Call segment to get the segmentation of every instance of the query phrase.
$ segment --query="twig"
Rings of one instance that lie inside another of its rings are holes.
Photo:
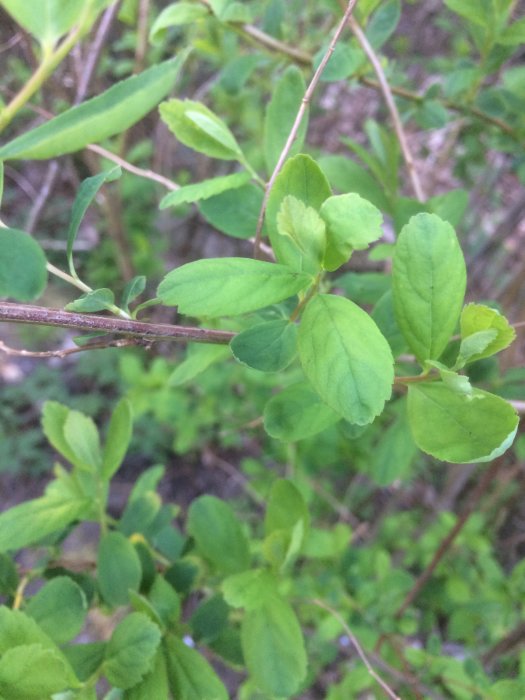
[[[425,197],[401,121],[389,84],[387,80],[380,61],[362,29],[354,17],[350,17],[348,21],[354,35],[361,46],[371,64],[378,79],[383,97],[387,106],[399,144],[401,149],[416,198],[421,202],[425,201]]]
[[[287,44],[278,40],[252,25],[245,24],[240,27],[241,32],[253,39],[263,46],[273,51],[277,51],[286,55],[298,62],[309,67],[312,63],[312,56],[308,53]],[[234,24],[231,28],[235,28]]]
[[[129,336],[154,341],[160,340],[169,341],[189,341],[202,343],[223,344],[228,344],[235,334],[227,331],[163,324],[148,323],[118,318],[87,314],[75,313],[43,307],[5,302],[0,302],[0,321],[7,321],[56,327],[71,328],[92,332],[105,332]]]
[[[416,598],[432,576],[434,571],[449,549],[451,545],[463,528],[477,506],[481,498],[496,476],[503,463],[502,458],[498,458],[492,462],[481,478],[472,492],[469,500],[463,512],[458,518],[456,522],[447,535],[442,541],[435,553],[431,562],[418,578],[395,614],[395,618],[399,619]]]
[[[307,88],[287,140],[266,187],[258,219],[256,230],[254,248],[254,257],[258,259],[260,252],[260,247],[262,230],[264,219],[269,197],[279,173],[289,153],[297,134],[307,108],[324,70],[344,29],[347,22],[350,18],[357,0],[350,0],[343,17],[336,30],[328,48],[323,57],[310,83]]]
[[[340,623],[356,650],[358,655],[369,673],[385,692],[387,696],[393,700],[402,700],[382,679],[373,668],[363,650],[359,642],[351,630],[346,622],[340,614],[323,601],[318,599],[313,599],[311,602],[315,605],[327,611]]]
[[[69,348],[65,349],[45,351],[31,351],[23,349],[17,349],[7,346],[4,342],[0,340],[0,351],[10,356],[36,358],[40,359],[53,358],[58,358],[62,359],[67,356],[82,352],[89,350],[93,350],[104,349],[112,347],[124,347],[140,345],[142,340],[135,338],[126,338],[124,339],[113,340],[104,342],[90,343],[83,346]]]
[[[143,169],[133,165],[129,162],[119,156],[104,148],[95,144],[87,145],[86,149],[98,154],[107,159],[119,165],[124,169],[138,176],[157,182],[170,190],[178,190],[180,186],[167,178],[151,170]]]

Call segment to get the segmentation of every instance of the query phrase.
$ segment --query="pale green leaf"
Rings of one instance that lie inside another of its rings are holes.
[[[261,323],[246,330],[236,335],[230,343],[231,351],[236,359],[249,367],[265,372],[276,372],[285,369],[292,361],[297,353],[297,325],[283,319]]]
[[[68,303],[64,308],[68,311],[86,313],[96,312],[109,309],[114,306],[114,294],[110,289],[104,288],[100,288],[86,293],[72,302]]]
[[[305,205],[302,201],[291,195],[287,195],[282,201],[277,217],[277,227],[279,234],[287,237],[295,249],[299,260],[293,268],[315,275],[320,271],[326,247],[326,236],[325,225],[316,210]]]
[[[111,416],[102,457],[102,470],[101,474],[104,479],[109,480],[120,467],[128,449],[132,436],[133,419],[131,405],[126,399],[122,399],[116,406]]]
[[[375,446],[372,453],[371,468],[371,476],[379,486],[385,487],[397,480],[406,478],[417,451],[417,449],[412,437],[406,417],[404,413],[397,417],[388,428],[381,433],[379,441]]]
[[[64,425],[69,414],[70,410],[68,407],[55,401],[46,401],[43,406],[42,413],[42,428],[47,439],[54,448],[72,464],[76,464],[77,458],[64,436]]]
[[[112,606],[125,605],[129,600],[129,590],[138,591],[142,574],[142,569],[139,557],[135,548],[125,536],[118,532],[111,532],[101,537],[97,555],[97,576],[99,589],[106,602]]]
[[[259,309],[283,300],[306,288],[312,281],[311,277],[305,274],[295,272],[284,266],[267,262],[245,258],[219,258],[217,259],[202,259],[182,266],[168,273],[158,287],[157,294],[165,305],[172,306],[177,305],[180,313],[187,315],[204,316],[238,315]]]
[[[46,259],[43,251],[37,242],[24,232],[14,229],[0,227],[0,297],[9,297],[22,302],[32,301],[41,295],[45,288],[47,281]]]
[[[309,515],[307,506],[302,495],[290,480],[284,479],[277,479],[272,485],[269,495],[264,523],[265,534],[268,535],[275,531],[282,530],[292,530],[298,521],[302,521],[304,525],[304,531],[306,532],[309,526]]]
[[[63,658],[58,652],[36,643],[18,646],[6,650],[0,659],[0,695],[9,700],[41,700],[49,698],[53,693],[66,690],[72,687],[79,687],[79,683]]]
[[[161,639],[161,633],[159,627],[155,624],[144,614],[134,612],[125,617],[116,627],[107,645],[103,667],[104,673],[110,682],[117,687],[123,689],[130,688],[140,682],[152,667],[155,655]]]
[[[444,0],[446,6],[451,10],[462,17],[475,24],[482,27],[486,27],[489,19],[482,10],[479,0]]]
[[[276,597],[278,589],[278,582],[274,575],[267,569],[262,569],[258,568],[227,576],[222,583],[222,589],[225,601],[231,606],[235,608],[244,608],[247,610],[252,610],[261,606],[268,600]]]
[[[434,214],[421,213],[411,218],[408,224],[404,226],[398,238],[393,259],[393,294],[395,311],[398,324],[410,348],[421,363],[429,359],[438,359],[454,333],[463,302],[466,283],[466,271],[463,255],[453,228]]]
[[[349,300],[333,295],[318,295],[309,302],[303,315],[299,331],[299,355],[306,375],[323,401],[350,422],[360,425],[370,423],[382,410],[385,402],[391,395],[393,379],[393,360],[389,345],[369,315]]]
[[[168,29],[175,26],[180,26],[190,24],[206,17],[209,15],[208,9],[203,5],[199,5],[188,1],[183,1],[170,4],[162,10],[152,25],[149,36],[150,42],[154,45],[160,44],[164,39]]]
[[[518,425],[519,419],[513,407],[500,397],[475,388],[470,395],[456,392],[441,383],[430,383],[410,386],[408,394],[408,412],[411,429],[416,443],[420,449],[441,460],[456,463],[483,462],[489,461],[503,454],[512,444]]]
[[[88,144],[99,142],[113,135],[123,132],[143,117],[169,93],[189,52],[184,50],[178,57],[154,66],[139,74],[118,83],[100,95],[70,109],[40,126],[16,138],[0,148],[0,159],[46,159],[80,150]]]
[[[522,17],[503,30],[499,35],[497,39],[497,43],[509,46],[518,46],[525,43],[525,17]]]
[[[166,195],[160,202],[160,209],[164,209],[173,206],[177,206],[183,203],[191,203],[208,199],[229,190],[236,190],[245,185],[250,181],[251,177],[248,173],[242,172],[227,175],[206,180],[194,184],[183,186],[176,190]]]
[[[170,635],[164,640],[164,645],[170,689],[174,698],[178,700],[228,700],[228,695],[226,689],[212,668],[201,654],[187,646],[181,639]]]
[[[227,347],[219,345],[205,344],[193,344],[188,347],[187,355],[184,361],[177,366],[170,376],[167,382],[168,386],[180,386],[190,381],[203,372],[214,363],[225,359],[230,355]]]
[[[29,601],[25,609],[26,614],[33,618],[44,632],[54,641],[58,644],[62,644],[71,640],[79,634],[83,627],[88,610],[88,604],[84,593],[80,586],[67,576],[58,576],[47,582]]]
[[[102,459],[98,431],[92,419],[77,411],[70,410],[63,424],[63,430],[64,438],[75,457],[75,464],[89,471],[96,472],[100,469]]]
[[[465,306],[461,314],[460,323],[461,336],[462,340],[459,352],[457,366],[460,367],[467,362],[473,362],[499,352],[509,346],[515,339],[516,333],[505,317],[496,310],[484,305],[471,303]],[[489,339],[487,335],[480,337],[480,333],[488,332],[493,336]],[[488,340],[484,347],[480,346],[484,340]]]
[[[85,0],[44,0],[32,0],[28,2],[17,0],[2,0],[1,4],[14,19],[19,24],[34,37],[38,40],[40,44],[48,49],[52,49],[60,37],[68,32],[82,17],[87,4]]]

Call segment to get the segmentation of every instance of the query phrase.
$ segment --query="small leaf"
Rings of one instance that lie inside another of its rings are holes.
[[[419,448],[438,459],[454,463],[484,462],[492,460],[504,453],[511,445],[517,429],[519,420],[514,408],[500,397],[478,389],[473,389],[472,394],[468,395],[456,392],[438,382],[409,387],[408,398],[408,416],[414,439]]]
[[[302,72],[295,65],[290,65],[284,72],[274,86],[271,99],[267,106],[264,124],[264,154],[268,173],[272,172],[284,147],[296,117],[306,90],[306,86]],[[301,150],[308,126],[308,118],[306,114],[302,120],[297,136],[290,152],[291,157]]]
[[[101,288],[86,293],[74,301],[69,303],[64,307],[67,311],[87,313],[95,312],[109,309],[114,306],[114,296],[112,290],[105,288]]]
[[[340,415],[320,400],[319,396],[305,383],[290,386],[271,398],[267,403],[264,410],[264,426],[267,433],[272,437],[289,442],[301,440],[321,432],[341,419]]]
[[[377,50],[382,47],[394,32],[399,22],[401,14],[400,4],[399,0],[386,0],[374,13],[366,29],[366,35],[373,48]]]
[[[209,16],[209,11],[204,5],[197,5],[191,2],[182,1],[171,4],[163,9],[153,24],[150,31],[149,40],[154,45],[160,45],[164,39],[168,29],[175,26],[187,25]]]
[[[164,642],[164,646],[167,665],[169,682],[173,697],[179,700],[228,700],[227,691],[215,672],[201,654],[187,646],[183,641],[169,634]]]
[[[59,645],[71,640],[79,634],[83,627],[88,610],[88,606],[84,592],[77,583],[67,576],[58,576],[46,583],[30,600],[24,612],[36,621],[44,632]]]
[[[514,340],[516,336],[515,330],[510,325],[507,319],[496,310],[483,305],[471,303],[465,306],[462,312],[460,320],[460,327],[462,339],[457,362],[457,367],[461,367],[467,362],[473,362],[497,353],[509,346]],[[488,332],[491,336],[489,339]]]
[[[139,558],[135,548],[125,536],[118,532],[111,532],[101,538],[97,555],[97,575],[99,588],[104,599],[111,606],[125,605],[129,600],[129,590],[138,591],[142,574],[142,570]]]
[[[448,343],[455,329],[465,294],[466,274],[464,258],[453,228],[434,214],[421,213],[411,218],[408,224],[404,226],[397,241],[393,261],[393,294],[395,311],[398,324],[410,348],[421,363],[429,359],[438,359]]]
[[[12,558],[6,554],[0,553],[0,594],[10,596],[15,594],[19,581],[18,573],[16,567]]]
[[[325,269],[332,271],[338,268],[348,260],[354,250],[364,250],[373,242],[382,237],[382,215],[371,203],[356,194],[352,193],[328,197],[320,208],[320,215],[326,224],[327,238],[326,254],[323,262]]]
[[[161,637],[160,629],[142,613],[131,613],[120,622],[114,630],[106,649],[104,665],[104,672],[110,683],[121,689],[126,689],[136,685],[151,668]]]
[[[260,210],[262,205],[263,191],[254,184],[249,183],[235,190],[229,190],[199,203],[199,209],[208,223],[221,232],[234,238],[247,239],[255,235]]]
[[[189,52],[184,50],[178,57],[154,66],[115,85],[100,95],[70,109],[40,126],[14,139],[0,148],[0,159],[47,159],[80,150],[90,143],[97,143],[113,135],[121,133],[138,121],[163,99],[170,91]]]
[[[76,456],[64,436],[64,425],[69,414],[70,410],[67,406],[54,401],[46,401],[43,406],[42,413],[42,426],[45,436],[53,447],[72,464],[76,464]]]
[[[240,524],[229,505],[223,501],[212,496],[204,495],[193,501],[189,509],[187,527],[189,533],[193,536],[202,555],[211,562],[220,570],[226,573],[233,573],[244,570],[249,566],[250,558],[248,543]]]
[[[295,272],[284,266],[246,258],[220,258],[199,260],[182,266],[168,273],[158,287],[157,294],[167,306],[177,305],[181,314],[196,316],[210,316],[237,315],[256,310],[283,300],[306,288],[312,281],[308,275]]]
[[[277,177],[269,197],[266,212],[266,221],[269,237],[278,262],[288,265],[294,269],[301,270],[302,260],[302,255],[292,240],[280,234],[278,226],[278,215],[284,198],[291,195],[308,207],[318,210],[322,204],[331,194],[330,188],[325,176],[315,161],[307,155],[300,154],[288,160]]]
[[[129,312],[129,304],[131,303],[144,292],[146,284],[146,276],[134,276],[125,286],[122,295],[121,308],[128,312]]]
[[[297,326],[284,319],[260,323],[236,335],[230,343],[231,350],[235,358],[240,362],[254,369],[265,372],[276,372],[285,369],[292,361],[297,353]]]
[[[160,209],[165,209],[172,206],[177,206],[184,203],[191,203],[208,199],[230,190],[237,190],[248,183],[251,178],[250,174],[243,172],[228,175],[205,180],[198,183],[184,186],[166,195],[160,202]]]
[[[268,535],[275,531],[282,530],[292,530],[298,521],[302,521],[304,525],[304,531],[307,531],[309,524],[309,514],[304,498],[292,482],[286,479],[277,479],[272,485],[268,500],[264,524],[265,534]]]
[[[193,613],[189,621],[194,639],[200,643],[210,644],[217,639],[226,628],[228,624],[229,607],[220,594],[217,594],[203,601]]]
[[[275,598],[278,594],[277,578],[268,570],[259,568],[246,571],[228,576],[222,583],[222,589],[226,602],[231,606],[235,608],[244,608],[247,610],[253,610],[263,605],[267,600]]]
[[[70,273],[74,276],[76,276],[73,260],[73,248],[78,232],[80,224],[88,208],[94,199],[97,193],[105,182],[110,182],[121,176],[121,168],[117,166],[92,177],[85,179],[81,184],[77,192],[73,205],[71,217],[67,235],[67,257]]]
[[[247,668],[257,685],[264,691],[279,697],[288,697],[297,692],[306,674],[307,661],[302,633],[296,615],[288,603],[278,598],[265,601],[262,606],[246,612],[242,624],[242,646]]]
[[[180,386],[185,384],[190,381],[203,372],[214,363],[226,359],[229,355],[228,348],[220,345],[204,344],[194,344],[189,346],[186,358],[183,362],[178,365],[169,377],[167,383],[168,386]]]
[[[77,411],[69,410],[63,426],[64,439],[75,456],[75,464],[88,471],[97,472],[100,468],[102,459],[98,431],[92,419]]]
[[[116,406],[112,414],[109,425],[102,457],[102,470],[101,474],[104,479],[109,480],[116,472],[120,467],[128,449],[132,436],[132,427],[133,423],[131,405],[126,399],[122,399]]]
[[[314,275],[319,272],[325,251],[326,245],[326,234],[324,222],[314,208],[306,206],[303,202],[292,195],[288,195],[282,201],[277,217],[277,227],[279,234],[287,237],[295,249],[299,260],[294,262],[294,268]]]
[[[180,142],[196,151],[212,157],[227,160],[236,160],[242,157],[242,153],[233,135],[224,122],[203,104],[189,100],[172,99],[160,105],[161,118]]]
[[[349,300],[332,295],[318,295],[309,302],[304,312],[299,331],[299,355],[306,375],[323,401],[349,421],[358,425],[370,423],[382,411],[385,401],[390,397],[393,380],[393,358],[387,342],[369,315]]]
[[[0,227],[0,297],[9,297],[22,302],[32,301],[40,296],[45,288],[47,281],[46,259],[44,253],[38,243],[25,233],[15,229]]]

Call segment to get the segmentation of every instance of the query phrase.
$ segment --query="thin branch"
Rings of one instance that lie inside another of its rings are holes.
[[[67,356],[90,350],[106,349],[112,347],[123,347],[136,346],[144,343],[139,338],[125,338],[123,339],[114,340],[103,342],[89,343],[83,346],[73,347],[65,349],[45,351],[31,351],[23,349],[17,349],[7,346],[4,342],[0,340],[0,351],[9,356],[32,358],[42,359],[57,358],[63,359]]]
[[[239,28],[243,34],[247,35],[263,46],[270,50],[285,54],[299,63],[308,66],[312,65],[312,56],[308,53],[282,42],[267,34],[255,26],[248,24],[244,24]],[[231,26],[235,29],[235,24]]]
[[[305,93],[287,140],[276,165],[266,186],[265,192],[258,219],[255,238],[254,251],[254,257],[258,259],[263,223],[269,197],[279,173],[289,153],[295,139],[308,106],[326,66],[334,51],[336,45],[345,28],[346,24],[350,18],[357,0],[350,0],[343,17],[336,30],[328,48],[323,57]]]
[[[187,341],[216,344],[228,344],[235,334],[227,331],[163,324],[149,323],[104,316],[68,312],[60,310],[28,305],[5,302],[0,302],[0,321],[6,321],[76,329],[91,332],[103,332],[129,336],[150,341],[162,340],[167,341]]]
[[[360,26],[354,17],[349,17],[349,24],[358,42],[361,46],[371,64],[378,79],[383,97],[387,106],[400,147],[403,155],[414,192],[418,201],[422,202],[426,200],[418,175],[397,108],[389,85],[379,59],[374,50]]]
[[[327,611],[340,623],[356,650],[359,657],[365,666],[368,672],[380,686],[384,690],[386,695],[393,700],[402,700],[382,679],[373,668],[363,650],[359,642],[344,619],[338,612],[323,601],[318,599],[313,599],[311,602],[315,605]]]
[[[87,145],[86,149],[98,154],[107,159],[119,165],[124,169],[140,177],[160,183],[169,190],[177,190],[181,187],[167,178],[151,170],[143,169],[133,165],[119,156],[104,148],[95,144]]]

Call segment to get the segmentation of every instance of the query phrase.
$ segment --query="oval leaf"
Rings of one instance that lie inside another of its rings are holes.
[[[138,591],[142,573],[140,560],[135,548],[125,536],[118,532],[112,532],[102,537],[97,554],[97,568],[98,584],[103,597],[108,604],[113,606],[124,605],[129,602],[129,590]]]
[[[370,423],[382,410],[385,402],[390,396],[394,377],[392,353],[387,342],[369,315],[349,300],[332,295],[318,295],[307,305],[299,328],[299,354],[305,373],[322,400],[350,422],[360,425]]]
[[[0,297],[9,297],[21,302],[34,300],[40,296],[45,288],[47,280],[46,259],[44,254],[37,242],[24,232],[14,229],[0,227]]]
[[[228,696],[226,689],[212,668],[200,653],[188,646],[180,639],[170,635],[166,639],[164,645],[170,687],[174,696],[178,700],[227,700]]]
[[[297,352],[297,326],[286,320],[276,320],[259,324],[240,333],[234,337],[230,344],[231,350],[235,358],[240,362],[255,369],[265,372],[276,372],[282,370],[288,366],[294,358]]]
[[[395,249],[393,261],[393,297],[397,322],[410,348],[421,364],[430,359],[438,359],[455,330],[463,302],[466,284],[466,271],[463,255],[453,228],[434,214],[421,213],[411,218],[401,231]]]
[[[109,681],[119,688],[125,689],[136,685],[151,668],[157,648],[161,638],[159,627],[155,624],[143,613],[134,612],[130,614],[117,625],[107,645],[104,664],[104,672]]]
[[[60,576],[52,579],[43,586],[36,595],[31,598],[25,610],[26,614],[31,616],[45,633],[58,644],[62,644],[71,640],[81,631],[88,611],[87,601],[83,591],[69,576]]]
[[[473,389],[471,394],[459,393],[440,383],[421,384],[409,387],[408,396],[408,413],[410,425],[415,441],[419,448],[438,459],[454,463],[485,462],[500,456],[512,444],[518,425],[519,419],[513,407],[500,397],[478,389]]]
[[[158,287],[157,294],[165,305],[179,306],[179,312],[187,315],[202,316],[240,315],[279,302],[295,294],[309,285],[312,280],[310,276],[295,272],[284,266],[246,258],[219,258],[199,260],[182,266],[168,273]]]

